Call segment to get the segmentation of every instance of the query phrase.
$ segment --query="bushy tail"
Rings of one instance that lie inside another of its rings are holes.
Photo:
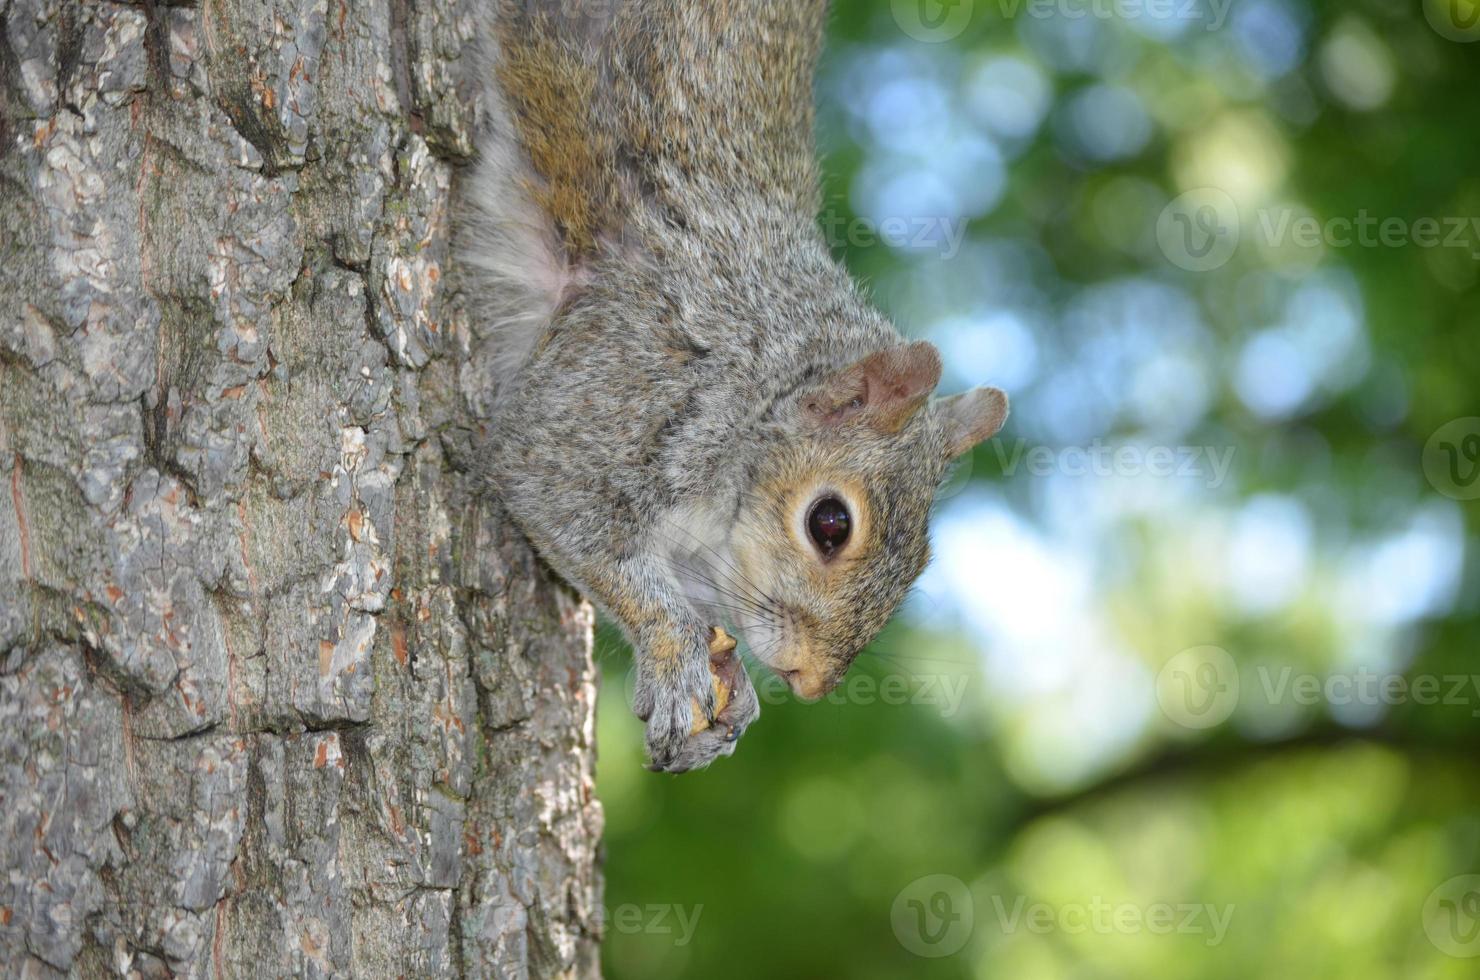
[[[575,295],[601,246],[621,242],[625,258],[639,262],[660,249],[630,233],[634,213],[642,208],[659,217],[648,227],[683,227],[693,216],[724,212],[723,202],[755,201],[789,214],[815,214],[818,204],[810,85],[827,9],[826,0],[489,0],[481,26],[479,71],[485,114],[478,161],[469,179],[463,259],[475,278],[478,326],[499,346],[498,379],[506,382],[531,353],[559,310]]]
[[[612,173],[611,161],[602,157],[594,123],[596,68],[594,25],[572,24],[560,14],[561,0],[539,3],[496,0],[482,9],[475,66],[483,100],[478,160],[467,179],[460,257],[471,275],[474,299],[472,310],[478,332],[496,346],[495,377],[501,388],[522,365],[578,282],[582,251],[591,247],[597,221],[595,188]]]

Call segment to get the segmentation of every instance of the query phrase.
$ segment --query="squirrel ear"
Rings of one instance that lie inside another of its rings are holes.
[[[996,434],[1005,423],[1009,410],[1008,396],[1000,390],[989,386],[980,388],[942,400],[936,406],[945,424],[947,445],[946,454],[948,458],[956,458],[971,450],[974,446]]]
[[[820,388],[803,400],[805,414],[823,425],[835,425],[860,416],[880,432],[895,433],[925,405],[940,379],[941,363],[938,352],[929,342],[920,341],[878,351],[829,377]]]

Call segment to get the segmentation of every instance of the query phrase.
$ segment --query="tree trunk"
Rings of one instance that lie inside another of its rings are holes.
[[[473,495],[460,460],[487,404],[489,346],[461,307],[448,254],[459,165],[471,155],[472,104],[460,53],[473,35],[473,0],[209,0],[198,4],[0,0],[0,975],[9,976],[594,976],[599,905],[589,608],[547,575],[489,502]]]

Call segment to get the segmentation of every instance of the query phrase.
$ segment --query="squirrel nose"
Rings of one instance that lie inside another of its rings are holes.
[[[811,668],[778,671],[797,696],[808,701],[816,701],[825,695],[833,686],[832,680],[821,672]]]

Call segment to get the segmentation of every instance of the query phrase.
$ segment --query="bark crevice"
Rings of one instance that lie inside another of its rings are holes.
[[[474,1],[255,0],[201,5],[14,0],[0,3],[0,424],[0,870],[0,974],[7,976],[595,976],[600,898],[589,608],[544,570],[492,502],[478,496],[455,456],[483,405],[492,352],[470,323],[450,253],[459,166],[471,156],[473,111],[461,53],[473,34]]]

